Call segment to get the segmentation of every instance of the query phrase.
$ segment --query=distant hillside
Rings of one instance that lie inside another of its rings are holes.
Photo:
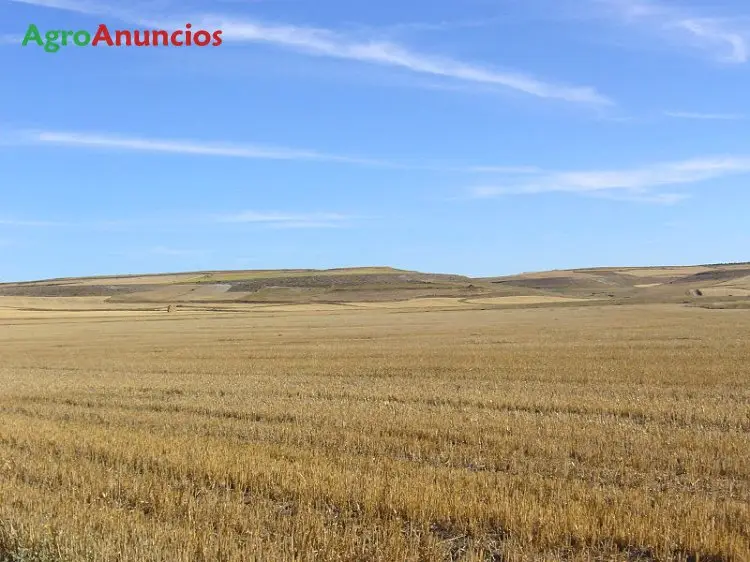
[[[30,282],[0,284],[0,296],[29,297],[107,297],[109,302],[323,302],[370,300],[387,300],[442,296],[463,296],[490,293],[493,288],[488,286],[483,289],[472,284],[471,278],[458,275],[433,274],[382,267],[368,267],[324,270],[280,270],[216,271],[153,275],[134,275],[50,280]],[[498,294],[515,294],[513,290],[495,290]]]
[[[471,278],[459,275],[436,274],[382,267],[345,268],[324,270],[296,269],[278,270],[217,271],[59,279],[29,282],[0,284],[0,296],[19,297],[97,297],[111,303],[187,303],[191,302],[228,303],[272,303],[385,301],[435,297],[467,298],[517,296],[561,296],[617,303],[636,302],[672,302],[686,299],[704,304],[730,303],[750,300],[750,263],[688,266],[640,267],[607,267],[548,271],[490,278]]]
[[[613,267],[548,271],[482,279],[482,281],[496,286],[533,289],[570,296],[589,297],[603,297],[641,301],[670,301],[692,297],[733,299],[750,297],[750,263],[723,264],[690,266],[638,267]]]

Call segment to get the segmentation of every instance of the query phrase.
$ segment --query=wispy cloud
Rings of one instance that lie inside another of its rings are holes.
[[[20,45],[23,40],[23,36],[19,35],[9,34],[0,34],[0,45]]]
[[[625,202],[667,205],[672,205],[687,199],[689,199],[689,195],[682,193],[659,193],[639,192],[635,191],[631,192],[601,191],[588,194],[589,196],[608,200]]]
[[[471,189],[473,196],[480,198],[495,197],[514,194],[535,194],[556,192],[581,194],[585,195],[655,203],[674,203],[687,197],[684,193],[663,193],[660,189],[669,186],[688,185],[729,176],[750,173],[750,155],[741,157],[726,157],[704,158],[660,164],[638,168],[622,170],[612,170],[543,172],[523,182],[505,180],[493,185],[477,186]]]
[[[275,24],[223,15],[193,14],[189,18],[172,16],[166,18],[158,14],[142,17],[136,17],[115,7],[100,3],[87,2],[80,0],[12,0],[18,2],[91,14],[107,14],[142,25],[161,27],[180,26],[189,20],[196,25],[223,30],[223,40],[250,43],[262,43],[308,55],[333,58],[396,68],[423,75],[436,76],[462,83],[496,86],[540,98],[598,106],[614,105],[613,101],[591,86],[573,86],[546,81],[527,74],[497,69],[489,66],[438,55],[417,52],[397,43],[369,38],[352,38],[333,30],[295,25]]]
[[[734,121],[747,119],[747,116],[743,114],[717,113],[684,112],[674,111],[668,111],[663,114],[672,118],[698,120],[719,120]]]
[[[213,218],[218,222],[223,223],[246,224],[259,224],[276,228],[333,228],[346,226],[354,217],[337,213],[294,213],[272,212],[244,211],[243,212],[224,215],[218,215]]]
[[[697,43],[707,46],[716,46],[722,50],[721,58],[727,62],[738,63],[746,63],[750,57],[750,47],[748,43],[748,37],[746,29],[742,31],[729,28],[729,22],[724,20],[703,18],[702,19],[691,18],[674,21],[673,25],[679,29],[685,30],[695,38]]]
[[[149,153],[162,153],[180,155],[250,159],[325,162],[403,170],[465,174],[496,174],[521,175],[538,173],[539,169],[532,166],[519,166],[458,164],[452,165],[444,162],[422,161],[400,161],[327,153],[313,150],[255,144],[175,139],[163,139],[126,136],[118,134],[97,132],[0,129],[0,146],[55,146],[63,148],[119,151]]]
[[[415,73],[442,77],[464,82],[503,87],[540,98],[556,99],[571,102],[599,105],[612,105],[613,101],[590,87],[577,87],[550,83],[524,74],[503,71],[480,65],[440,56],[418,53],[393,42],[372,40],[368,41],[353,40],[329,30],[287,25],[273,25],[257,22],[215,17],[205,19],[203,24],[222,29],[224,38],[230,41],[265,43],[315,56],[324,56],[404,69]]]
[[[748,62],[750,58],[750,28],[747,24],[747,18],[733,17],[721,17],[699,13],[657,1],[645,0],[592,0],[597,4],[605,7],[608,15],[626,25],[639,26],[661,37],[667,41],[691,48],[710,52],[713,56],[721,61],[735,64]]]
[[[457,169],[457,170],[480,174],[498,174],[517,175],[536,174],[542,171],[540,168],[531,166],[468,166],[468,167]]]
[[[0,226],[15,227],[46,228],[50,228],[72,226],[74,223],[56,221],[38,220],[17,219],[5,218],[0,218]]]
[[[75,12],[90,15],[105,15],[115,17],[124,21],[129,20],[137,20],[138,18],[132,10],[125,10],[116,6],[94,0],[8,0],[12,3],[23,4]],[[140,4],[136,3],[129,3],[132,9],[138,9]]]
[[[455,20],[429,21],[422,21],[400,22],[378,27],[359,25],[355,26],[355,30],[381,35],[385,35],[398,34],[402,32],[437,32],[450,31],[464,29],[476,29],[499,25],[508,22],[508,18],[490,17],[492,18],[482,18]]]
[[[246,211],[211,214],[195,214],[188,216],[171,215],[167,212],[157,218],[146,217],[116,220],[48,220],[21,218],[0,218],[0,226],[13,228],[50,229],[109,230],[149,229],[167,227],[171,229],[190,228],[197,226],[207,227],[225,225],[252,225],[265,228],[333,228],[350,226],[360,217],[332,212],[313,212],[309,213],[247,210]],[[160,253],[164,255],[183,255],[167,247],[160,246],[153,249],[153,253]]]
[[[27,4],[50,8],[54,8],[85,13],[98,13],[97,4],[95,3],[83,1],[53,0],[8,0],[11,2],[22,4]]]
[[[0,227],[17,228],[42,229],[76,229],[105,231],[130,230],[141,227],[152,226],[163,226],[164,222],[141,219],[119,220],[85,220],[81,219],[63,220],[57,220],[29,218],[7,217],[0,217]]]
[[[310,161],[333,162],[347,164],[371,166],[397,166],[392,163],[371,159],[324,153],[311,150],[248,144],[203,142],[199,141],[129,137],[107,134],[79,132],[44,131],[20,131],[15,137],[18,144],[35,144],[96,149],[143,152],[150,153],[164,153],[250,159]]]

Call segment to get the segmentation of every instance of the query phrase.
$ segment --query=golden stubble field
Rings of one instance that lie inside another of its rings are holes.
[[[364,309],[209,312],[20,312],[0,317],[0,560],[139,561],[358,560],[619,560],[750,561],[750,310],[704,310],[676,305],[562,307],[495,310]]]

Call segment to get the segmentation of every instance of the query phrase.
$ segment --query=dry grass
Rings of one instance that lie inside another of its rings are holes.
[[[669,267],[661,268],[657,267],[649,268],[631,268],[613,269],[612,271],[622,274],[634,277],[679,277],[693,275],[711,270],[711,268],[702,266],[677,266],[675,267]],[[721,269],[731,269],[733,266],[725,266]]]
[[[714,310],[662,305],[498,310],[285,310],[203,314],[187,312],[87,317],[76,314],[4,318],[0,326],[0,560],[194,561],[285,560],[714,560],[750,561],[750,314],[744,310]]]
[[[565,303],[576,302],[580,302],[584,299],[572,297],[556,296],[532,295],[534,296],[519,296],[497,297],[491,297],[471,299],[467,299],[470,303],[487,304],[511,305],[524,304]]]
[[[306,278],[312,275],[325,277],[329,276],[352,275],[361,275],[394,274],[398,271],[388,267],[357,267],[349,268],[329,270],[319,270],[315,271],[307,270],[256,270],[241,272],[225,272],[213,273],[202,276],[194,277],[193,281],[210,282],[220,282],[244,280],[277,278],[282,277],[293,277]]]

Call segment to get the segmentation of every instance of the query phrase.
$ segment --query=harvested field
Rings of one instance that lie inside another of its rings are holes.
[[[637,277],[663,277],[667,278],[698,274],[709,270],[709,268],[702,266],[685,266],[681,267],[668,267],[660,268],[656,267],[650,268],[626,268],[614,270],[620,273],[626,275]]]
[[[564,307],[495,310],[317,309],[315,305],[228,313],[150,312],[129,318],[116,313],[92,318],[75,313],[20,313],[0,330],[0,560],[212,561],[217,560],[750,560],[750,316],[746,310],[710,310],[673,305]]]
[[[527,304],[545,304],[577,302],[581,302],[583,299],[571,297],[553,296],[546,296],[541,295],[537,296],[520,296],[494,297],[471,299],[469,302],[480,304],[506,304],[510,305]]]
[[[711,296],[724,297],[729,296],[750,297],[750,289],[727,286],[718,286],[707,288],[702,290],[703,296]]]

